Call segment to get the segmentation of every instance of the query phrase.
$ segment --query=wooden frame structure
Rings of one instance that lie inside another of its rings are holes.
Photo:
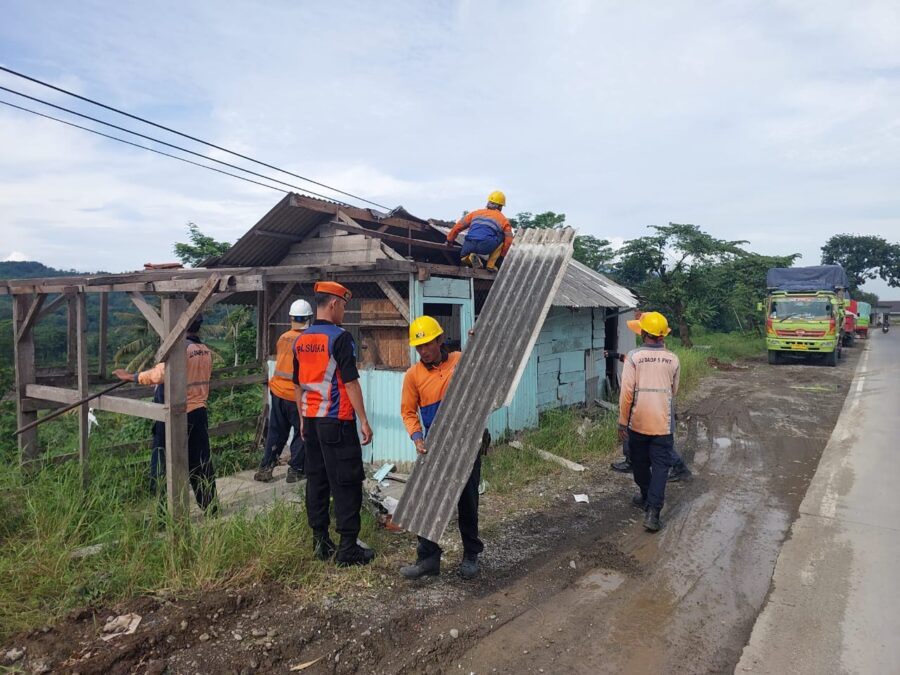
[[[170,513],[178,520],[190,513],[187,450],[185,350],[175,348],[182,343],[188,326],[207,306],[224,301],[257,307],[257,360],[261,370],[255,375],[217,379],[210,388],[265,382],[263,366],[277,339],[276,321],[297,284],[329,279],[348,283],[361,282],[376,284],[402,317],[390,325],[405,326],[410,316],[409,304],[390,282],[407,281],[413,274],[420,282],[436,275],[493,279],[487,271],[462,269],[455,265],[417,262],[395,254],[370,263],[338,265],[288,265],[265,267],[224,267],[153,270],[123,274],[41,278],[0,282],[0,295],[12,295],[17,422],[20,428],[38,421],[40,410],[73,404],[90,395],[90,385],[104,382],[107,375],[108,308],[109,293],[124,293],[161,339],[155,361],[166,363],[166,403],[160,404],[138,399],[149,394],[151,389],[136,387],[101,396],[79,406],[78,453],[60,459],[79,459],[85,484],[89,479],[88,407],[166,423],[167,500]],[[448,247],[436,242],[427,225],[395,218],[383,218],[367,227],[355,219],[366,215],[366,211],[303,198],[303,204],[328,218],[328,224],[349,232],[359,232],[400,245],[433,250],[435,255],[452,261]],[[35,362],[34,328],[38,321],[65,304],[68,312],[67,367],[62,371],[39,371]],[[99,341],[96,373],[89,372],[87,294],[100,294]],[[20,459],[24,467],[43,461],[36,427],[19,434]],[[146,296],[160,297],[161,313],[157,312]],[[282,233],[262,233],[268,235],[285,238]],[[396,232],[405,227],[406,237]]]

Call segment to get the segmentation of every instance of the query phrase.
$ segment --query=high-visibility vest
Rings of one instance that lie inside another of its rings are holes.
[[[276,357],[274,373],[269,380],[269,386],[272,394],[286,400],[294,400],[293,367],[293,359],[294,355],[293,348],[296,340],[302,331],[293,329],[284,333],[280,336],[276,345]]]
[[[334,324],[313,324],[296,339],[294,350],[299,366],[298,380],[302,390],[301,409],[304,417],[329,417],[347,421],[355,420],[355,415],[333,353],[334,341],[346,331]]]

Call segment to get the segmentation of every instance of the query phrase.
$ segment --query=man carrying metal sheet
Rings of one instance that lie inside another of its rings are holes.
[[[678,357],[665,348],[664,337],[670,333],[666,318],[658,312],[647,312],[637,319],[628,322],[629,328],[641,336],[643,344],[627,354],[623,371],[619,407],[619,433],[621,440],[628,440],[635,481],[641,492],[633,500],[645,508],[644,528],[654,533],[661,528],[659,516],[664,503],[666,483],[672,460],[674,444],[674,399],[679,386],[680,365]]]
[[[460,231],[467,230],[465,241],[460,252],[460,263],[473,267],[480,263],[479,255],[489,255],[486,267],[489,270],[496,270],[499,258],[507,254],[513,242],[513,230],[508,220],[501,212],[506,203],[504,192],[494,191],[489,195],[486,207],[467,214],[457,222],[447,235],[447,243],[454,242]]]
[[[421,316],[411,323],[409,329],[409,345],[416,348],[421,361],[408,369],[404,378],[400,410],[404,423],[419,454],[426,454],[425,437],[435,417],[461,355],[460,352],[449,352],[444,345],[443,329],[435,319],[429,316]],[[479,572],[478,557],[485,547],[478,536],[478,513],[481,455],[480,453],[458,502],[459,527],[464,551],[459,571],[464,579],[474,578]],[[401,575],[410,579],[417,579],[427,575],[439,575],[442,550],[437,543],[419,536],[416,563],[400,568]],[[482,443],[482,455],[490,442],[490,436],[486,431]]]
[[[308,523],[312,530],[315,556],[324,561],[334,555],[338,566],[366,565],[375,558],[375,552],[358,544],[364,475],[361,446],[371,442],[372,435],[365,409],[356,361],[356,348],[351,335],[340,327],[351,292],[336,282],[326,281],[315,284],[316,321],[296,339],[294,350],[293,377],[297,405],[301,416],[301,432],[306,443],[305,473],[307,478],[306,501]],[[331,495],[334,499],[336,530],[340,535],[339,546],[335,546],[329,535],[329,505]],[[361,440],[357,430],[357,418],[362,436]]]
[[[290,308],[291,328],[280,336],[276,344],[276,360],[273,374],[269,381],[271,400],[265,451],[259,467],[254,476],[254,480],[268,482],[273,480],[273,469],[277,464],[280,453],[292,429],[294,434],[290,447],[290,457],[286,479],[287,483],[294,483],[304,476],[305,446],[300,430],[300,416],[295,400],[292,366],[294,357],[294,344],[301,333],[309,327],[312,319],[313,309],[306,300],[299,299],[293,302]]]

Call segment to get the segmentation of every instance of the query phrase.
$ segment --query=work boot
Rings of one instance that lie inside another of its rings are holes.
[[[646,510],[646,499],[642,494],[638,493],[632,497],[631,501],[632,505],[644,511]]]
[[[273,467],[269,466],[271,467],[261,468],[257,470],[253,477],[255,481],[266,482],[271,482],[273,479]]]
[[[679,467],[672,467],[670,470],[667,478],[667,482],[676,482],[687,481],[691,479],[693,474],[686,465],[683,464]]]
[[[476,256],[472,253],[465,256],[461,257],[460,261],[463,266],[473,267],[474,269],[475,264],[474,260]]]
[[[503,244],[499,245],[490,255],[487,262],[486,269],[493,271],[497,271],[497,264],[501,256]]]
[[[460,565],[459,570],[460,576],[464,579],[472,579],[478,575],[479,571],[478,557],[476,553],[475,555],[465,555]]]
[[[336,546],[327,533],[323,534],[314,534],[313,542],[314,548],[314,554],[317,559],[326,563],[333,556],[336,550]]]
[[[376,555],[372,549],[361,546],[356,542],[348,546],[342,540],[340,548],[335,557],[337,567],[362,566],[367,565],[375,559]]]
[[[293,483],[297,482],[305,477],[305,473],[301,470],[297,470],[289,466],[286,477],[286,483]]]
[[[610,464],[610,468],[616,472],[625,473],[632,473],[632,467],[630,462],[627,458],[619,462],[615,462]]]
[[[424,576],[438,576],[440,573],[440,554],[426,559],[418,559],[414,565],[407,565],[400,568],[400,574],[405,578],[413,580],[418,579]]]
[[[656,532],[661,529],[661,525],[659,515],[661,510],[647,506],[645,513],[644,523],[643,523],[645,530],[652,532]]]

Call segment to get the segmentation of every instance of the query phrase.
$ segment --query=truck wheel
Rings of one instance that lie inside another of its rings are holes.
[[[781,363],[781,355],[779,351],[773,350],[768,350],[768,363],[771,365],[777,365]]]
[[[826,364],[830,367],[836,367],[838,364],[838,349],[836,348],[831,352],[826,355],[825,360]]]

